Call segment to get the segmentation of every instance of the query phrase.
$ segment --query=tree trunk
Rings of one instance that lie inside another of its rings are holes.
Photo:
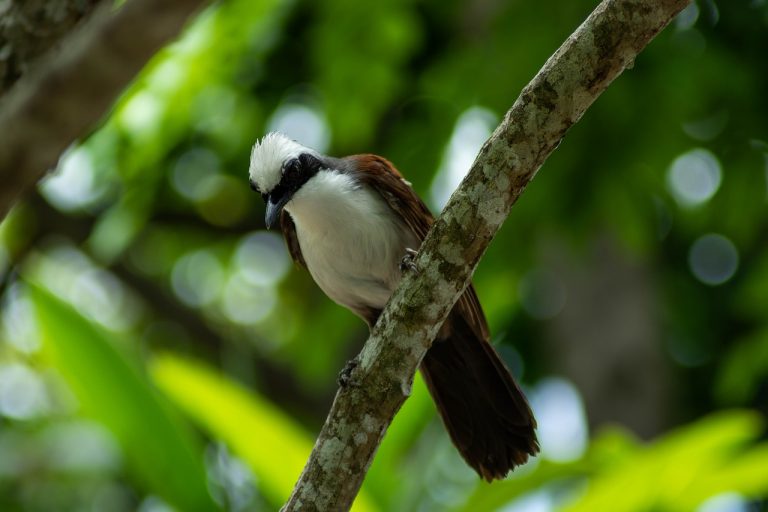
[[[0,95],[4,94],[21,76],[27,72],[37,59],[59,42],[81,20],[90,14],[101,0],[10,0],[0,3]]]
[[[116,11],[112,2],[105,2],[83,23],[62,39],[60,44],[44,55],[3,95],[0,104],[0,175],[0,221],[18,198],[33,186],[56,162],[65,149],[79,138],[85,136],[102,117],[127,85],[159,49],[179,33],[188,18],[205,2],[201,0],[129,0]],[[28,44],[22,43],[23,38],[8,39],[0,49],[0,55],[16,47],[20,53],[11,55],[28,55],[33,59],[43,48],[43,44],[35,44],[33,40],[46,39],[49,48],[56,38],[45,39],[32,29]],[[10,8],[8,27],[24,25],[28,9],[6,1],[0,7]],[[76,15],[67,16],[67,2],[36,2],[29,5],[50,4],[32,12],[53,13],[68,20]],[[5,72],[10,76],[26,67],[15,66]],[[60,5],[64,13],[55,9]]]

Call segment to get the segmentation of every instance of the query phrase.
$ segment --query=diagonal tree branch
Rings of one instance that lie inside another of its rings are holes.
[[[103,2],[90,18],[62,41],[59,48],[41,58],[34,67],[23,75],[3,97],[0,108],[0,221],[5,216],[14,202],[53,166],[66,147],[85,134],[101,119],[124,88],[136,75],[156,51],[178,34],[188,18],[204,4],[205,0],[129,0],[116,11],[112,2]]]
[[[82,19],[92,12],[100,0],[0,0],[0,94],[4,93],[34,64],[35,60],[56,44]]]
[[[478,262],[519,196],[571,126],[576,123],[591,104],[624,69],[632,65],[636,56],[691,0],[604,0],[587,19],[563,44],[525,88],[480,152],[468,175],[454,194],[428,235],[415,262],[418,270],[404,277],[373,330],[352,371],[350,384],[340,389],[314,449],[283,511],[342,511],[350,508],[381,440],[394,415],[410,393],[413,376],[442,323],[467,285]]]

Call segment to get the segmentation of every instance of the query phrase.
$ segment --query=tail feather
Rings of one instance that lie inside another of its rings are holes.
[[[454,311],[449,318],[443,331],[449,333],[449,337],[436,340],[424,358],[421,369],[429,390],[452,440],[466,462],[488,481],[504,478],[509,471],[525,462],[540,450],[535,432],[536,422],[524,394],[491,345],[483,339]]]

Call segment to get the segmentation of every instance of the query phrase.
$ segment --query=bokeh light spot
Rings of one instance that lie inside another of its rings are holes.
[[[330,130],[324,118],[319,111],[303,104],[295,103],[285,103],[276,109],[268,123],[268,130],[280,132],[306,146],[322,153],[326,151],[330,140],[329,136]]]
[[[519,292],[521,303],[526,312],[534,318],[542,320],[552,318],[561,312],[567,302],[567,294],[565,284],[553,273],[543,269],[534,269],[526,274],[521,280],[519,286]]]
[[[219,171],[220,163],[218,156],[207,148],[197,147],[186,152],[179,157],[170,176],[173,187],[183,196],[193,201],[200,201],[208,199],[216,193],[215,177]]]
[[[687,135],[697,140],[704,141],[709,141],[713,139],[723,132],[728,123],[729,118],[729,114],[727,110],[720,110],[709,116],[682,123],[683,130]]]
[[[37,328],[37,323],[32,303],[19,284],[12,284],[3,296],[2,311],[0,318],[2,327],[1,334],[5,340],[22,353],[32,353],[37,351],[41,345],[40,334]]]
[[[143,90],[132,97],[124,106],[118,115],[119,122],[125,130],[135,136],[147,136],[153,134],[159,129],[160,123],[160,119],[164,110],[165,101],[149,90]]]
[[[563,379],[555,378],[548,378],[540,382],[531,393],[531,404],[538,421],[538,434],[541,446],[542,455],[548,459],[563,462],[574,460],[582,456],[587,446],[588,438],[588,432],[584,407],[579,393],[571,383]]]
[[[693,27],[697,21],[700,13],[699,8],[696,2],[692,2],[676,16],[674,21],[676,30],[687,30]]]
[[[83,147],[70,148],[61,158],[56,171],[43,180],[39,186],[42,194],[46,200],[58,209],[64,211],[70,211],[87,207],[102,198],[106,191],[106,187],[98,186],[95,181],[93,162],[89,151]]]
[[[240,275],[252,285],[261,286],[274,286],[284,277],[290,268],[290,262],[287,256],[282,238],[278,235],[261,231],[249,234],[241,240],[235,252],[234,261]]]
[[[739,261],[738,251],[733,243],[727,238],[718,234],[711,233],[701,237],[694,242],[689,253],[689,264],[691,271],[696,278],[707,285],[720,285],[731,279],[737,270]]]
[[[699,148],[690,151],[681,155],[674,160],[668,171],[667,182],[669,190],[682,206],[690,207],[699,205],[707,201],[717,192],[721,183],[721,166],[714,154],[707,150]]]
[[[683,367],[691,368],[703,365],[712,359],[712,348],[706,341],[699,338],[688,337],[683,335],[670,335],[666,340],[666,349],[673,360]]]
[[[137,512],[176,512],[176,510],[158,497],[154,496],[148,496],[142,501],[137,510]]]
[[[81,313],[109,330],[118,331],[125,331],[133,327],[140,318],[143,311],[140,301],[113,274],[97,265],[83,252],[67,243],[61,243],[50,248],[39,258],[35,259],[35,273],[39,282],[43,283],[53,292],[77,308]]]
[[[111,330],[120,331],[128,330],[137,322],[140,313],[139,308],[131,302],[122,283],[112,274],[104,270],[95,267],[80,274],[75,281],[69,296],[70,300],[80,307],[89,317]]]
[[[53,424],[43,432],[40,440],[45,450],[48,463],[53,469],[70,472],[77,471],[110,471],[118,468],[121,463],[121,452],[111,432],[100,424],[84,420],[63,423]]]
[[[727,492],[716,495],[706,500],[698,507],[697,512],[747,512],[753,509],[748,501],[740,494],[731,492]]]
[[[457,121],[452,135],[444,153],[441,165],[433,181],[430,192],[430,201],[435,211],[440,211],[468,172],[479,150],[492,132],[498,117],[490,110],[480,107],[472,107],[460,115]]]
[[[213,485],[214,494],[223,493],[227,497],[219,496],[220,501],[229,504],[229,509],[243,511],[253,509],[256,496],[256,482],[252,471],[242,460],[230,453],[225,444],[220,443],[209,446],[205,455],[206,467],[210,481]]]
[[[147,76],[148,88],[155,90],[162,93],[175,93],[178,89],[188,73],[188,68],[183,65],[178,59],[168,58],[158,64],[151,73]]]
[[[275,307],[277,300],[274,289],[270,287],[256,286],[241,278],[236,274],[229,279],[223,298],[222,307],[224,313],[231,321],[243,325],[250,325],[258,323],[269,315]]]
[[[528,493],[512,502],[508,505],[500,509],[500,512],[551,512],[555,510],[555,504],[551,493],[547,490]]]
[[[182,256],[174,265],[171,276],[172,287],[177,296],[187,305],[195,307],[205,306],[213,302],[219,295],[223,286],[224,276],[224,271],[218,259],[208,250],[202,249]]]
[[[0,414],[7,417],[24,420],[38,417],[46,413],[49,408],[49,402],[45,385],[41,377],[29,367],[20,363],[11,363],[0,366]]]

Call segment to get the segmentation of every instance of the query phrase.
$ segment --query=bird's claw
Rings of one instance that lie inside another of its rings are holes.
[[[419,253],[417,251],[410,248],[405,248],[406,253],[401,260],[399,267],[401,272],[404,273],[407,271],[417,271],[417,266],[415,262],[416,257]]]
[[[358,367],[359,363],[357,359],[352,359],[347,362],[343,369],[339,373],[337,381],[340,387],[344,388],[355,385],[353,374],[353,371]]]

